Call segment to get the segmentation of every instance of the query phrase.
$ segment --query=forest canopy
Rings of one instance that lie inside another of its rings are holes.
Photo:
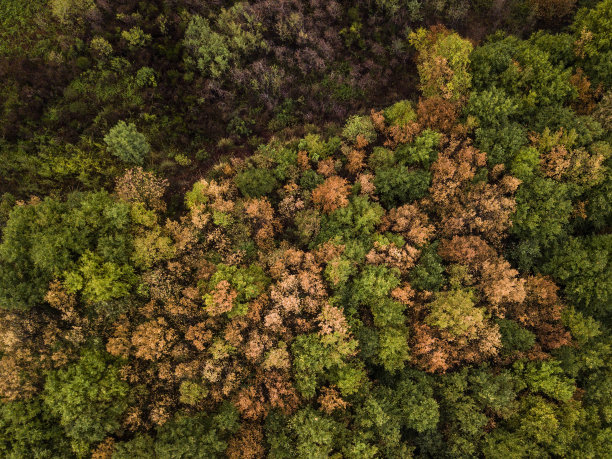
[[[437,1],[387,0],[343,2],[312,0],[189,1],[7,0],[0,3],[0,228],[0,456],[10,458],[405,458],[608,457],[612,448],[612,42],[612,0]]]

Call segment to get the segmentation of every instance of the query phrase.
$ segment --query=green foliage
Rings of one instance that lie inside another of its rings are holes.
[[[394,419],[398,426],[416,431],[420,434],[435,429],[439,421],[439,407],[434,397],[433,389],[430,378],[423,373],[412,370],[406,370],[399,375],[398,382],[392,387],[382,387],[380,391],[373,393],[382,405],[389,408],[384,410]]]
[[[407,100],[403,100],[398,102],[397,102],[384,110],[385,121],[392,126],[401,126],[416,121],[417,116],[413,109],[411,102]]]
[[[168,457],[202,459],[224,457],[224,453],[227,448],[229,437],[239,429],[239,415],[234,406],[225,402],[216,413],[201,412],[194,415],[186,415],[178,414],[175,418],[158,428],[157,438],[154,445],[156,455],[161,458]]]
[[[393,167],[396,161],[394,152],[386,148],[375,146],[371,154],[368,159],[368,165],[372,170],[376,170],[379,168],[385,169]]]
[[[238,174],[235,179],[236,185],[242,194],[243,196],[255,198],[269,194],[278,187],[278,183],[273,173],[269,169],[253,168],[249,168]]]
[[[119,364],[103,351],[84,350],[79,361],[65,368],[50,373],[47,377],[43,399],[52,414],[60,418],[60,422],[71,441],[73,451],[79,455],[85,455],[93,443],[99,442],[119,428],[120,417],[127,407],[128,385],[119,377]]]
[[[533,176],[539,169],[540,155],[537,149],[533,147],[521,148],[510,163],[510,171],[512,175],[524,181],[528,181],[532,180]]]
[[[372,119],[368,116],[360,116],[354,115],[348,119],[343,129],[342,134],[348,141],[355,141],[359,135],[361,136],[370,143],[374,142],[377,138],[377,134],[373,124]]]
[[[151,436],[144,434],[136,434],[132,440],[121,442],[116,442],[114,446],[114,450],[112,455],[112,459],[118,459],[149,458],[155,457],[154,442],[153,438]]]
[[[152,68],[144,66],[146,67],[142,67],[137,71],[135,79],[136,84],[140,87],[156,87],[157,85],[156,76],[156,72]]]
[[[146,33],[139,27],[133,27],[128,30],[122,31],[121,36],[125,40],[126,40],[131,48],[137,48],[142,47],[148,44],[151,39],[151,35]]]
[[[351,294],[352,300],[359,304],[370,305],[377,302],[380,298],[388,296],[391,291],[401,283],[397,272],[384,266],[367,266],[362,272],[359,277],[355,279]]]
[[[15,459],[27,457],[38,458],[73,457],[70,445],[56,419],[39,398],[28,401],[20,401],[0,403],[0,453],[4,458]]]
[[[550,360],[536,363],[530,362],[523,366],[522,362],[515,364],[515,370],[523,372],[524,381],[529,389],[533,392],[539,392],[553,399],[563,402],[569,401],[573,395],[575,390],[575,381],[566,377],[558,362]]]
[[[309,170],[304,171],[301,177],[299,182],[300,186],[307,190],[312,190],[324,182],[325,178],[320,174],[311,169],[307,169]]]
[[[321,336],[314,334],[302,335],[298,336],[291,346],[291,352],[293,356],[293,366],[296,387],[303,397],[312,398],[316,393],[317,388],[323,383],[327,381],[337,385],[343,395],[350,395],[356,392],[362,384],[366,374],[357,362],[349,362],[348,359],[356,349],[358,344],[354,339],[345,340],[336,332],[331,335]]]
[[[385,210],[378,204],[370,201],[365,197],[360,196],[351,199],[348,206],[336,210],[329,215],[322,216],[321,229],[317,238],[317,242],[324,242],[337,237],[342,241],[349,244],[354,243],[358,244],[374,232],[375,227],[379,224]]]
[[[133,123],[127,124],[123,121],[119,121],[109,132],[104,138],[110,152],[114,155],[120,158],[123,162],[139,165],[143,164],[146,156],[150,151],[150,146],[145,136],[137,131],[136,127]]]
[[[106,58],[113,54],[113,48],[111,44],[107,40],[99,36],[97,36],[91,39],[90,46],[91,50],[97,55],[101,57]]]
[[[384,266],[367,266],[354,281],[350,289],[352,302],[358,307],[362,305],[369,307],[372,314],[374,324],[378,329],[372,344],[376,347],[374,362],[382,365],[387,371],[394,372],[402,369],[410,357],[408,342],[408,332],[405,325],[406,319],[404,313],[407,306],[389,298],[390,291],[400,285],[399,273]]]
[[[220,77],[228,68],[232,55],[228,45],[226,37],[212,30],[208,20],[198,15],[194,15],[191,19],[185,33],[184,44],[185,48],[189,50],[190,55],[186,63],[195,65],[201,72],[214,78]]]
[[[518,114],[532,114],[541,107],[564,103],[573,99],[576,94],[575,88],[570,84],[570,77],[571,71],[553,64],[548,53],[529,43],[515,37],[496,34],[484,45],[476,48],[471,55],[471,66],[475,90],[486,91],[493,87],[503,90],[507,96],[501,96],[505,102],[502,112],[508,112],[515,105],[518,109]]]
[[[51,18],[49,9],[46,0],[35,0],[25,3],[18,0],[7,0],[0,3],[0,56],[5,57],[25,55],[35,55],[45,51],[44,40],[46,34],[41,36],[42,29],[35,19],[39,17]]]
[[[380,168],[376,170],[376,174],[374,182],[381,203],[387,208],[398,207],[404,204],[411,203],[425,196],[429,187],[431,179],[431,173],[421,170],[412,170],[405,166],[400,166],[389,168]]]
[[[437,153],[440,143],[441,135],[433,130],[426,129],[410,144],[403,145],[397,148],[395,152],[395,158],[401,163],[409,165],[417,165],[422,167],[428,169],[437,158]]]
[[[344,431],[342,424],[323,414],[308,407],[300,410],[288,419],[280,419],[273,415],[268,423],[268,428],[271,434],[269,437],[271,442],[270,457],[279,458],[285,458],[296,457],[300,459],[321,459],[333,457],[332,452],[337,450]]]
[[[503,349],[505,353],[510,353],[514,351],[527,351],[532,348],[535,342],[535,335],[528,330],[522,327],[516,321],[505,319],[496,319],[496,323],[498,324],[500,330]]]
[[[180,394],[180,402],[190,405],[196,405],[205,398],[208,393],[207,389],[199,383],[191,381],[183,381],[180,386],[179,390]]]
[[[515,250],[515,256],[520,266],[524,269],[528,269],[544,254],[544,250],[549,247],[565,233],[572,209],[571,190],[567,184],[557,182],[548,178],[537,177],[519,188],[516,194],[516,200],[517,204],[516,211],[512,217],[513,225],[511,230],[521,241]]]
[[[51,0],[50,3],[51,10],[53,14],[59,21],[65,25],[69,25],[72,21],[79,20],[87,13],[92,11],[95,7],[94,0]]]
[[[105,302],[129,295],[132,286],[136,280],[133,269],[128,265],[119,266],[111,262],[105,262],[103,258],[88,251],[82,255],[79,266],[76,271],[67,272],[65,275],[66,278],[64,283],[68,291],[75,293],[81,291],[85,299],[89,302]]]
[[[409,35],[410,43],[419,51],[418,66],[422,94],[426,97],[434,97],[439,96],[449,99],[458,99],[467,94],[471,86],[471,76],[469,72],[470,54],[473,48],[471,43],[457,34],[445,32],[438,34],[431,33],[421,28]]]
[[[499,163],[507,164],[511,163],[520,150],[524,148],[527,144],[527,134],[525,129],[518,123],[510,123],[500,128],[491,127],[487,128],[479,128],[476,130],[475,143],[477,147],[488,153],[487,160],[490,165],[501,164]]]
[[[438,293],[433,301],[429,305],[431,312],[424,321],[430,325],[445,329],[455,336],[473,335],[472,328],[479,325],[485,320],[486,313],[483,308],[475,307],[475,299],[472,291],[458,289],[450,291]]]
[[[416,266],[410,271],[410,282],[413,287],[421,290],[434,291],[438,291],[442,286],[446,280],[443,274],[445,270],[442,264],[442,260],[437,252],[437,243],[434,243],[423,249]]]
[[[564,287],[564,293],[571,301],[575,305],[587,313],[602,319],[610,316],[612,312],[610,305],[612,294],[612,280],[610,263],[612,248],[612,235],[607,234],[584,238],[570,237],[560,246],[556,249],[543,267],[544,271],[554,276]]]
[[[473,92],[470,97],[466,109],[467,114],[477,117],[479,126],[483,128],[499,128],[508,124],[510,120],[518,111],[518,106],[506,93],[503,89],[499,89],[494,86],[479,92]]]
[[[597,3],[593,9],[583,8],[577,12],[572,28],[574,32],[576,52],[582,60],[581,64],[596,83],[603,83],[609,87],[612,83],[612,49],[609,38],[612,34],[612,1],[604,0]]]
[[[531,35],[529,41],[543,51],[548,53],[551,61],[555,65],[559,65],[566,68],[575,64],[576,59],[576,55],[574,47],[574,37],[567,33],[551,33],[541,30]]]
[[[118,202],[105,192],[92,193],[72,193],[65,202],[49,198],[37,203],[16,206],[11,213],[0,246],[0,288],[3,307],[24,309],[32,307],[41,302],[51,280],[66,278],[75,290],[84,289],[86,296],[94,301],[97,294],[103,295],[102,301],[125,294],[130,284],[130,268],[126,266],[131,249],[129,208],[127,204]]]

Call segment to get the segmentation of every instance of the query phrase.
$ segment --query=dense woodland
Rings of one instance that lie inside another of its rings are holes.
[[[247,0],[0,0],[0,457],[19,458],[250,458],[608,458],[612,452],[612,0]]]

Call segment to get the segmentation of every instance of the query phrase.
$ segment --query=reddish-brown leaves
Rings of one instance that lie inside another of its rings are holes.
[[[312,199],[315,206],[324,212],[330,213],[339,208],[346,207],[348,204],[348,198],[350,187],[346,179],[336,176],[332,176],[325,180],[325,182],[313,190],[312,195]]]

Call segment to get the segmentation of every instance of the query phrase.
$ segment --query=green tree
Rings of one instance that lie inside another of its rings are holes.
[[[587,313],[603,320],[612,314],[610,306],[612,295],[612,271],[610,265],[610,254],[612,250],[612,234],[585,237],[570,237],[554,251],[543,266],[543,271],[555,277],[564,287],[564,293],[573,303]]]
[[[175,418],[158,428],[154,449],[158,457],[163,458],[168,457],[186,459],[201,459],[225,457],[224,453],[227,448],[229,437],[239,429],[239,416],[234,406],[224,402],[216,413],[209,413],[203,412],[193,415],[178,414]]]
[[[437,291],[445,284],[446,280],[444,275],[445,269],[442,264],[442,260],[437,251],[438,242],[434,242],[423,249],[416,265],[410,272],[410,282],[413,287],[420,290]]]
[[[236,175],[235,180],[236,185],[242,194],[242,196],[255,198],[270,194],[278,187],[278,182],[272,171],[260,168],[249,168]]]
[[[156,458],[155,451],[154,441],[151,436],[144,434],[136,434],[132,440],[115,443],[112,459],[120,459],[147,458]]]
[[[532,181],[526,183],[520,187],[516,194],[516,211],[512,217],[513,225],[510,232],[520,240],[514,252],[514,256],[521,268],[527,270],[537,263],[545,253],[546,249],[550,247],[566,233],[572,209],[572,191],[568,185],[548,178],[535,177]]]
[[[485,44],[474,49],[470,57],[474,86],[477,91],[490,91],[492,87],[505,91],[510,100],[506,102],[506,110],[514,104],[517,108],[517,114],[531,116],[542,107],[562,104],[572,100],[576,95],[576,91],[570,82],[571,70],[552,64],[549,53],[528,42],[512,36],[505,36],[502,32],[492,36]]]
[[[99,442],[119,428],[121,416],[127,407],[128,384],[120,379],[118,363],[108,354],[102,351],[85,349],[79,361],[65,368],[51,372],[48,376],[45,385],[43,399],[52,414],[58,417],[68,437],[70,437],[73,451],[80,456],[85,456],[92,444]]]
[[[39,398],[30,400],[0,403],[0,454],[7,459],[17,459],[27,457],[41,459],[63,457],[73,457],[69,441],[65,436],[57,418],[53,416]]]
[[[390,168],[377,168],[374,182],[377,194],[380,198],[380,202],[387,208],[398,207],[404,204],[411,203],[425,196],[430,185],[431,179],[431,173],[421,170],[412,170],[405,166],[401,165]]]
[[[342,132],[342,134],[348,141],[354,142],[358,136],[361,136],[370,143],[374,142],[377,138],[377,134],[373,124],[372,119],[368,116],[358,116],[356,115],[349,118],[346,123]]]
[[[197,67],[203,74],[217,78],[221,77],[228,68],[232,56],[227,39],[224,35],[213,31],[208,20],[198,15],[194,15],[191,19],[188,25],[183,43],[185,47],[189,52],[189,56],[187,62]]]
[[[582,8],[577,12],[572,28],[574,32],[576,52],[581,59],[581,64],[596,83],[601,83],[609,87],[612,83],[612,49],[609,38],[612,34],[612,0],[602,0],[593,8]]]
[[[129,206],[125,203],[117,202],[107,192],[83,193],[70,194],[65,202],[47,197],[42,201],[16,206],[11,213],[3,234],[3,239],[0,245],[0,296],[3,307],[25,309],[32,307],[41,302],[50,282],[55,279],[71,279],[80,275],[81,284],[69,283],[77,289],[83,289],[92,301],[97,294],[106,299],[126,294],[129,277],[121,277],[131,271],[127,266],[131,250]],[[94,266],[89,266],[93,260],[101,270],[97,275]]]
[[[146,156],[150,151],[150,146],[145,136],[137,131],[136,126],[132,123],[127,124],[123,121],[119,121],[109,132],[104,138],[110,152],[114,155],[118,157],[123,161],[131,164],[142,165]]]
[[[358,391],[364,380],[365,374],[358,361],[350,359],[359,345],[356,340],[340,336],[337,332],[323,337],[316,334],[301,335],[296,338],[291,347],[293,358],[293,365],[296,388],[305,398],[312,398],[316,393],[317,388],[324,382],[330,382],[338,386],[343,395],[350,395]]]
[[[445,29],[435,31],[432,29],[428,31],[422,28],[410,34],[409,38],[410,42],[419,52],[417,64],[420,80],[420,87],[424,97],[432,97],[441,96],[448,99],[458,99],[466,95],[471,86],[471,76],[469,72],[470,57],[473,47],[469,41]]]

